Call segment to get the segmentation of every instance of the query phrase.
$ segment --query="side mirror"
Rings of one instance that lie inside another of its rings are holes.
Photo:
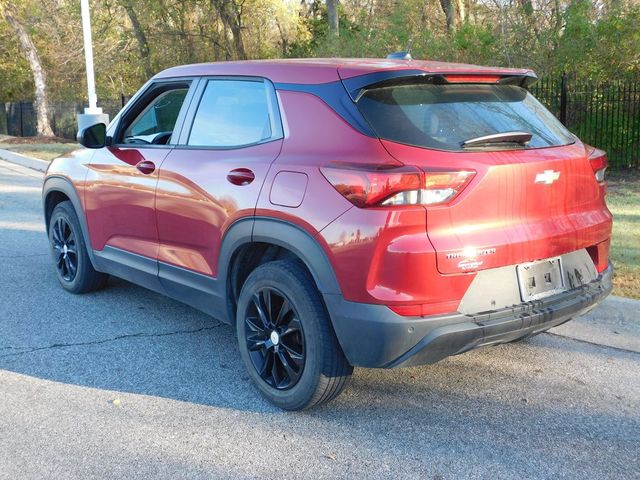
[[[103,123],[98,123],[85,128],[78,132],[77,139],[80,144],[87,148],[94,149],[98,149],[104,147],[106,144],[106,125]]]

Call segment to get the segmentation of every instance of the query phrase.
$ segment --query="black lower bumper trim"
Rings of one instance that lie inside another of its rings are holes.
[[[386,307],[350,303],[325,296],[335,329],[346,356],[353,365],[392,368],[434,363],[448,356],[454,355],[483,346],[508,342],[544,331],[567,321],[592,309],[612,291],[612,269],[610,265],[597,279],[583,286],[546,298],[494,311],[472,315],[458,314],[417,318],[399,317]]]

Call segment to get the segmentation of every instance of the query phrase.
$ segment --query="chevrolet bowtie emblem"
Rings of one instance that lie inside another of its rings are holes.
[[[554,182],[559,179],[561,173],[551,170],[545,170],[545,171],[536,175],[535,180],[535,184],[543,184],[550,185]]]

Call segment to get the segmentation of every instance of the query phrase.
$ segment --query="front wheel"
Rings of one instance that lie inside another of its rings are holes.
[[[266,263],[257,268],[250,274],[242,288],[238,301],[237,318],[237,334],[241,356],[251,378],[263,396],[274,405],[287,410],[300,410],[327,402],[339,395],[346,386],[353,369],[344,356],[331,325],[325,306],[312,278],[303,266],[295,262],[283,260]]]
[[[87,246],[73,205],[68,200],[57,204],[52,213],[49,224],[49,241],[58,279],[62,287],[66,290],[73,293],[84,293],[100,289],[105,286],[108,276],[94,269],[87,252]]]

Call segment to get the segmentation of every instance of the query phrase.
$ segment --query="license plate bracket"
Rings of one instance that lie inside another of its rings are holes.
[[[522,264],[516,266],[519,287],[522,300],[523,302],[539,299],[565,291],[564,279],[561,256]]]

